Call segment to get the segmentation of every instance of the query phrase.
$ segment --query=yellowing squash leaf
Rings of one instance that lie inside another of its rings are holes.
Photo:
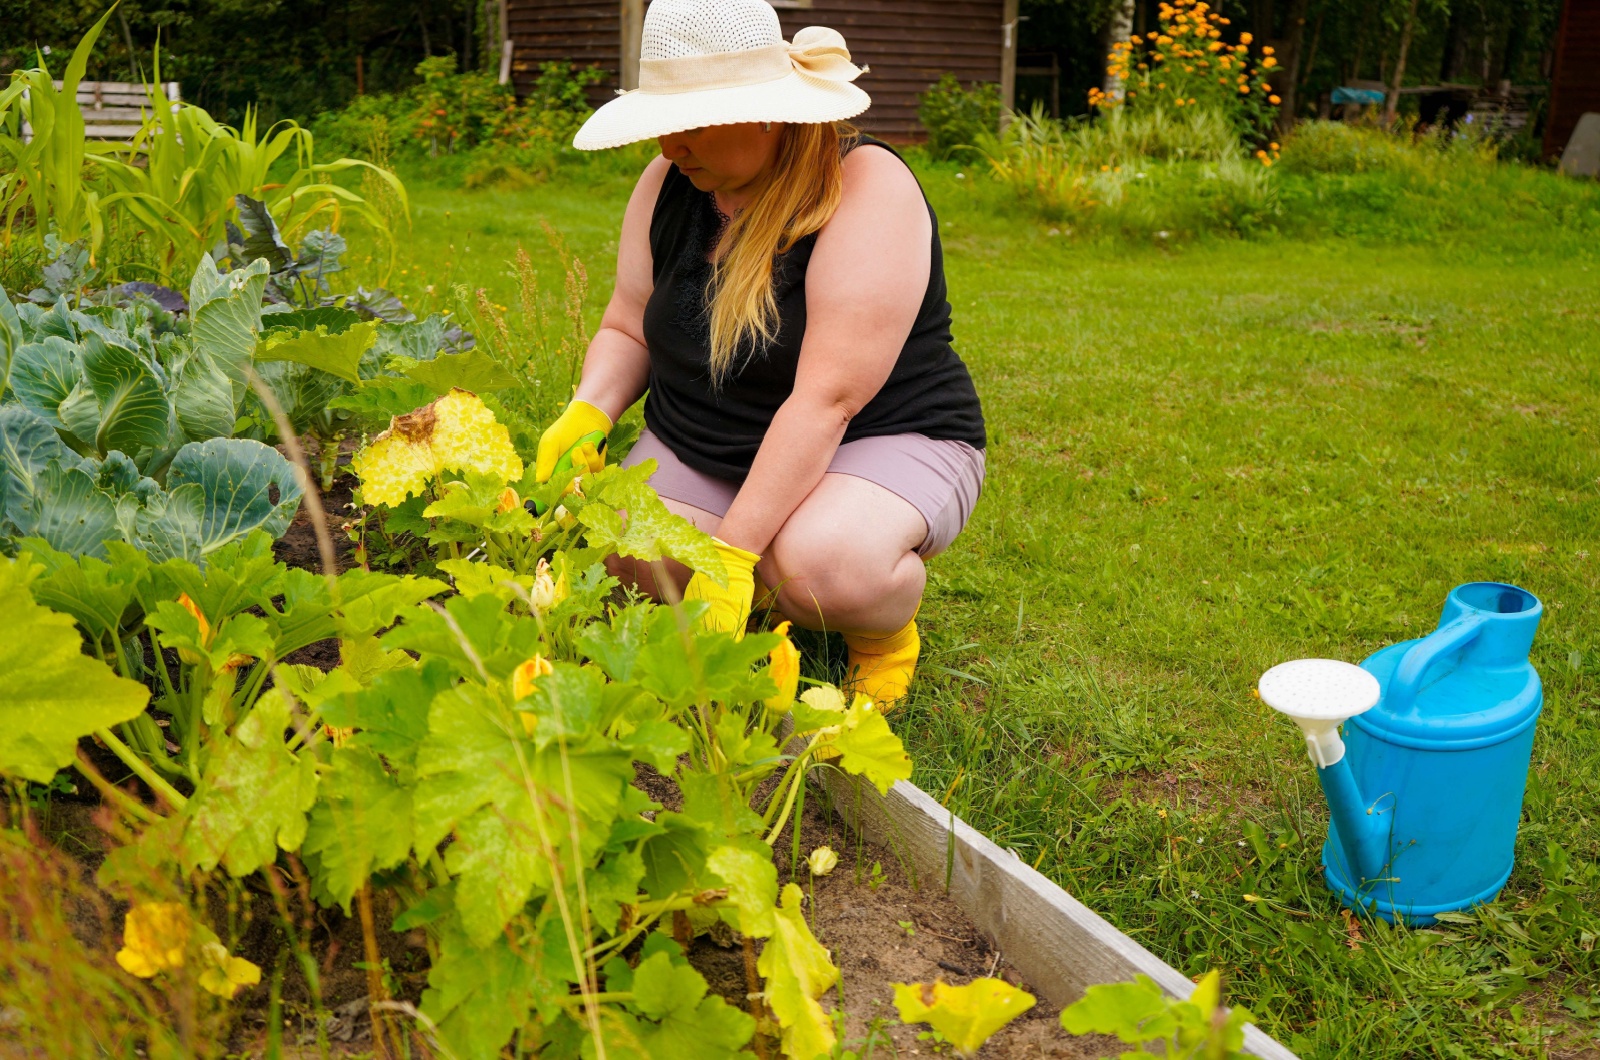
[[[1036,999],[1030,994],[997,978],[979,978],[964,986],[952,986],[940,980],[932,984],[893,984],[896,1006],[903,1023],[927,1023],[942,1036],[963,1056],[973,1056],[986,1041],[1009,1022],[1033,1007]]]
[[[886,794],[897,780],[908,780],[912,774],[912,763],[900,740],[891,730],[881,712],[870,698],[859,694],[845,715],[839,732],[827,740],[828,746],[839,753],[839,764],[846,772],[866,777],[882,794]]]
[[[801,909],[802,890],[792,882],[784,886],[775,915],[775,927],[758,960],[758,970],[765,981],[765,1000],[780,1024],[782,1051],[792,1060],[810,1060],[833,1051],[836,1038],[830,1018],[817,1000],[838,981],[839,973],[828,954],[811,933]]]

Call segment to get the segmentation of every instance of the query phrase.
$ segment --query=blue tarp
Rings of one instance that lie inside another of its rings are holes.
[[[1377,90],[1342,87],[1338,87],[1332,90],[1331,103],[1335,105],[1344,104],[1356,104],[1371,105],[1382,104],[1385,100],[1385,93]]]

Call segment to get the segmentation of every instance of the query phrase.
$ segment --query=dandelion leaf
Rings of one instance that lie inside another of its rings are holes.
[[[149,691],[135,682],[119,677],[103,664],[83,654],[81,638],[70,615],[55,613],[35,601],[28,586],[37,567],[26,559],[14,560],[0,556],[0,598],[7,602],[7,635],[0,638],[0,773],[44,783],[72,761],[78,739],[98,729],[132,719],[144,711]]]
[[[999,978],[979,978],[964,986],[952,986],[941,981],[930,984],[893,984],[896,1006],[903,1023],[927,1023],[964,1056],[972,1056],[995,1033],[1012,1020],[1033,1007],[1036,998]]]
[[[801,910],[802,890],[794,883],[784,886],[780,904],[774,915],[774,930],[758,961],[758,970],[765,982],[765,1000],[780,1024],[782,1051],[793,1060],[813,1060],[820,1055],[831,1055],[837,1040],[830,1017],[817,1000],[838,981],[839,975],[826,950],[814,938]]]

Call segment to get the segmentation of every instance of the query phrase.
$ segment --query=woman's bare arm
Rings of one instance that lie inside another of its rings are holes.
[[[626,208],[619,243],[616,284],[598,330],[588,346],[576,397],[601,409],[614,422],[643,395],[648,383],[649,355],[643,333],[644,308],[653,290],[653,262],[649,241],[650,221],[669,163],[660,157],[651,162],[637,183]]]
[[[824,475],[852,417],[878,393],[894,367],[925,295],[931,266],[931,217],[915,179],[904,164],[884,150],[863,148],[851,152],[844,162],[844,197],[838,211],[818,237],[806,276],[807,321],[794,391],[775,414],[746,481],[721,524],[719,536],[731,544],[762,555],[785,522]]]

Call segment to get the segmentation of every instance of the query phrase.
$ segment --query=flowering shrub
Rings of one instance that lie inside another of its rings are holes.
[[[603,71],[561,62],[542,63],[535,85],[523,100],[518,99],[511,86],[498,84],[491,75],[478,72],[456,73],[454,55],[427,58],[415,68],[422,82],[401,94],[360,96],[344,109],[321,114],[314,125],[318,136],[350,154],[366,150],[374,129],[381,127],[402,155],[437,157],[480,150],[524,152],[543,147],[567,145],[576,130],[591,112],[586,89],[604,78]]]
[[[1089,103],[1104,112],[1119,107],[1139,108],[1157,103],[1175,111],[1189,106],[1221,110],[1243,136],[1263,136],[1275,119],[1280,100],[1269,80],[1278,61],[1271,46],[1260,47],[1258,55],[1252,55],[1253,35],[1241,33],[1237,45],[1223,41],[1223,28],[1231,22],[1204,0],[1176,0],[1159,5],[1157,32],[1114,44],[1106,71],[1126,86],[1121,96],[1090,88]],[[1268,166],[1277,157],[1276,143],[1256,154]]]

